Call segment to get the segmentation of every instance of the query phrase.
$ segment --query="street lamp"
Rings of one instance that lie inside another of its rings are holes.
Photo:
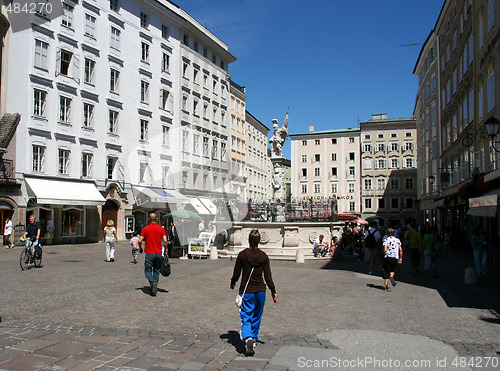
[[[431,190],[431,194],[434,190],[434,184],[436,179],[434,175],[430,175],[432,176],[428,176],[430,177],[428,178]]]
[[[490,137],[492,145],[492,147],[496,152],[500,152],[500,150],[495,147],[496,142],[495,139],[500,133],[500,121],[493,116],[492,115],[484,124],[484,126],[488,136]]]

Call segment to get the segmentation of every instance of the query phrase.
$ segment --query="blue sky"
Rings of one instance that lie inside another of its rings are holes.
[[[233,80],[247,89],[247,110],[268,127],[272,128],[271,119],[278,118],[281,125],[289,106],[289,134],[306,133],[309,125],[314,125],[316,131],[358,126],[358,121],[368,121],[373,113],[387,113],[389,118],[412,117],[417,88],[417,77],[412,73],[422,45],[399,46],[403,44],[423,43],[435,25],[444,0],[407,1],[403,0],[313,0],[307,1],[283,0],[172,0],[195,18],[229,46],[229,51],[238,59],[228,67]],[[290,141],[286,142],[284,152],[287,158],[290,153]]]

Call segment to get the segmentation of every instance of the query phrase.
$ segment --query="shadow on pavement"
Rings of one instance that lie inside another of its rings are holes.
[[[231,344],[235,349],[237,353],[241,354],[245,354],[245,345],[243,341],[241,339],[239,332],[233,330],[229,330],[227,334],[220,335],[220,338],[226,340],[228,344]]]
[[[365,285],[368,287],[373,288],[381,290],[384,290],[385,288],[385,287],[381,285],[367,284]]]
[[[473,255],[459,250],[447,249],[439,256],[438,267],[439,277],[428,278],[424,272],[422,256],[417,277],[413,275],[408,252],[404,251],[403,256],[403,262],[396,272],[396,281],[437,290],[443,299],[449,307],[461,307],[493,310],[500,314],[500,269],[493,267],[489,267],[490,278],[486,280],[481,280],[475,285],[465,285],[465,268],[474,266]],[[342,270],[364,274],[368,274],[368,263],[351,256],[346,259],[343,255],[340,259],[336,257],[326,263],[321,269]],[[376,259],[374,277],[379,277],[382,284],[381,271],[382,259]],[[377,285],[367,284],[367,286],[377,288]]]
[[[143,293],[148,295],[149,297],[151,294],[151,287],[149,286],[142,286],[144,287],[136,288],[136,290],[142,290]],[[159,288],[157,289],[158,293],[167,293],[170,291],[163,289]]]

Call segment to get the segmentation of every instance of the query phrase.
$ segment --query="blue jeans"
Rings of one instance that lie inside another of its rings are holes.
[[[487,259],[488,251],[487,247],[483,246],[473,248],[473,252],[476,270],[478,277],[479,277],[483,276],[487,274]]]
[[[149,282],[152,287],[153,282],[158,282],[162,260],[162,253],[153,254],[147,253],[145,255],[145,275]]]
[[[259,339],[259,334],[261,321],[266,298],[266,291],[263,291],[255,293],[246,293],[243,297],[242,305],[240,309],[241,327],[241,336],[244,341],[248,338]]]

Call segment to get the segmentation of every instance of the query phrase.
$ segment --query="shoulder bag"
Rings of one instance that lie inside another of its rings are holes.
[[[245,286],[244,292],[240,295],[241,294],[237,294],[235,301],[236,306],[239,308],[241,308],[242,303],[243,299],[243,295],[244,296],[248,285],[251,277],[254,270],[254,268],[252,268],[252,269],[247,282]]]
[[[160,269],[160,272],[162,276],[167,277],[171,274],[171,267],[169,263],[169,260],[167,255],[163,255],[165,256],[163,257]]]

